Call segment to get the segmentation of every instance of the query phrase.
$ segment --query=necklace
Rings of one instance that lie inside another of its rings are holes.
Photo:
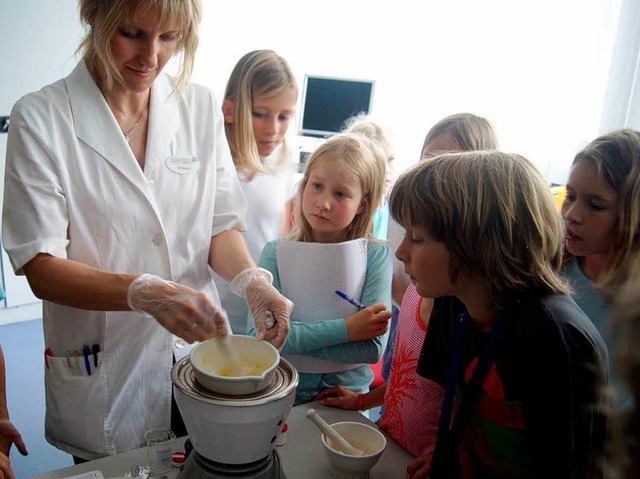
[[[138,125],[141,121],[148,108],[148,104],[143,111],[138,119],[129,130],[125,131],[121,126],[121,129],[124,135],[126,142],[129,143],[130,141],[130,134]]]

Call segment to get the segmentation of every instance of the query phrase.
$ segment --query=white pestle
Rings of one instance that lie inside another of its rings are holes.
[[[311,420],[325,435],[331,439],[331,441],[337,445],[341,451],[349,455],[356,456],[362,456],[364,453],[350,444],[350,443],[322,418],[318,414],[314,409],[309,409],[306,414],[307,418]]]

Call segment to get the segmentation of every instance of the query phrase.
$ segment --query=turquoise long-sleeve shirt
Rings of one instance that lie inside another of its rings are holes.
[[[281,355],[300,354],[320,359],[326,359],[341,362],[346,364],[367,363],[354,369],[336,373],[301,373],[296,400],[297,404],[310,401],[324,388],[336,385],[347,387],[361,393],[367,392],[373,377],[369,364],[375,364],[382,357],[387,341],[387,334],[369,340],[348,342],[345,318],[329,318],[319,321],[309,322],[301,321],[294,308],[290,321],[291,328],[286,343],[281,351]],[[368,245],[366,274],[360,302],[367,306],[382,302],[391,311],[391,284],[393,264],[391,248],[386,243],[371,241]],[[270,271],[274,276],[273,286],[281,292],[281,284],[277,266],[276,245],[278,241],[290,241],[287,239],[280,239],[268,243],[263,250],[258,265]],[[249,312],[248,323],[249,334],[254,335],[253,318]]]

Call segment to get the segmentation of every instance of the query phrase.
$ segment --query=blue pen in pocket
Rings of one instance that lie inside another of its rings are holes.
[[[91,352],[90,348],[86,345],[83,345],[83,353],[86,370],[88,375],[91,375],[91,371],[90,358]]]

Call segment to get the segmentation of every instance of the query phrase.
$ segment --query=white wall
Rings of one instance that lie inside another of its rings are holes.
[[[301,83],[305,73],[376,79],[374,113],[389,126],[394,135],[399,163],[407,166],[416,161],[425,133],[436,121],[452,112],[469,111],[486,117],[494,123],[500,137],[502,149],[521,153],[536,163],[552,182],[565,182],[569,165],[577,150],[597,135],[619,8],[620,0],[483,0],[417,1],[407,0],[326,0],[313,7],[311,3],[294,0],[249,0],[224,3],[206,0],[204,21],[201,29],[202,41],[194,78],[222,94],[227,77],[238,58],[251,49],[272,48],[288,59]]]
[[[14,103],[22,96],[66,75],[75,65],[74,52],[83,34],[83,30],[78,20],[76,0],[0,0],[0,32],[3,32],[3,45],[0,49],[0,115],[8,116]],[[6,306],[11,307],[37,302],[24,278],[15,276],[9,263],[8,258],[3,250],[1,263],[5,289],[7,294]],[[7,134],[0,134],[0,178],[4,178],[4,170]],[[30,307],[12,312],[14,316],[24,314],[32,316],[37,309]],[[0,206],[2,202],[3,182],[0,182]],[[0,323],[4,322],[0,315]]]

